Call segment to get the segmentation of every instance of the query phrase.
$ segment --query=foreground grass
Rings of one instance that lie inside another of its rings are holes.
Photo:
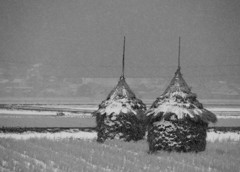
[[[96,143],[96,140],[88,141],[72,139],[57,140],[39,139],[22,140],[6,139],[0,139],[0,171],[4,172],[11,171],[21,171],[25,172],[32,171],[45,171],[50,172],[54,171],[65,172],[81,172],[79,171],[88,172],[97,171],[101,172],[110,171],[120,171],[127,172],[146,171],[150,172],[161,171],[177,171],[181,172],[206,171],[224,171],[239,172],[240,170],[239,163],[240,165],[240,142],[236,143],[230,142],[222,142],[208,143],[206,151],[197,154],[195,153],[175,153],[159,152],[155,154],[147,154],[148,148],[146,141],[134,142],[108,141],[103,144]]]

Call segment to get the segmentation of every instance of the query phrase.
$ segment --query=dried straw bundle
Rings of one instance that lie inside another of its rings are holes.
[[[130,89],[125,81],[124,77],[121,77],[120,80],[114,90],[109,94],[108,98],[99,105],[99,109],[93,114],[96,116],[97,130],[98,133],[97,138],[97,142],[103,142],[107,139],[121,139],[125,141],[129,141],[133,140],[136,141],[144,138],[145,133],[144,120],[144,114],[146,109],[146,105],[140,100],[136,98],[134,93]]]
[[[197,152],[205,150],[206,144],[206,133],[209,122],[216,122],[217,120],[216,116],[208,110],[204,109],[201,103],[197,99],[196,94],[192,93],[186,82],[184,80],[180,71],[180,67],[176,72],[174,77],[164,93],[153,103],[151,107],[146,113],[148,124],[148,140],[150,152],[153,152],[158,150],[175,151],[186,152],[193,151]]]

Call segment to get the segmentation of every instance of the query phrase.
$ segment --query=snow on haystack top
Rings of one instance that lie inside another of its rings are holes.
[[[100,114],[105,114],[106,112],[106,115],[111,115],[112,113],[117,114],[123,113],[127,114],[128,113],[132,113],[136,115],[139,110],[145,111],[146,109],[145,103],[144,105],[141,100],[134,98],[136,99],[129,99],[125,97],[117,99],[112,99],[106,100],[101,103],[97,112],[100,112]]]
[[[169,85],[162,95],[156,99],[156,100],[152,105],[150,109],[146,112],[146,115],[151,118],[161,117],[162,118],[166,118],[171,117],[172,120],[176,119],[180,120],[184,119],[188,117],[194,120],[194,121],[198,121],[201,120],[208,123],[209,122],[216,122],[217,120],[216,115],[211,112],[203,108],[202,104],[197,100],[197,95],[191,92],[191,90],[183,78],[179,67],[175,73],[175,75],[171,81]]]
[[[99,109],[93,113],[107,114],[106,115],[125,113],[124,114],[132,113],[136,115],[140,112],[144,113],[145,109],[146,111],[146,106],[141,100],[136,98],[134,93],[132,92],[130,88],[126,82],[124,77],[122,75],[116,87],[111,91],[106,100],[105,100],[99,105]]]

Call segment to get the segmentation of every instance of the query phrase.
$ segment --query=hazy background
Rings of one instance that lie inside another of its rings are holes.
[[[42,99],[46,98],[69,99],[86,99],[98,101],[104,99],[117,82],[121,72],[121,65],[123,36],[126,35],[126,75],[129,85],[140,98],[152,101],[163,92],[173,76],[176,69],[178,48],[178,36],[182,37],[181,61],[184,77],[188,84],[193,87],[193,92],[197,93],[200,99],[216,99],[227,100],[240,99],[240,0],[203,0],[199,1],[187,0],[91,0],[0,0],[0,99],[4,100],[10,98],[20,99],[31,98]]]

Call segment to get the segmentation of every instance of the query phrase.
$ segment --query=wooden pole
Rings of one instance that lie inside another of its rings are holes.
[[[181,37],[179,37],[179,43],[178,56],[178,69],[182,68],[180,66],[180,57],[181,43]]]
[[[124,75],[125,61],[125,35],[124,37],[124,41],[123,48],[123,52],[122,65],[122,76],[124,79]]]

